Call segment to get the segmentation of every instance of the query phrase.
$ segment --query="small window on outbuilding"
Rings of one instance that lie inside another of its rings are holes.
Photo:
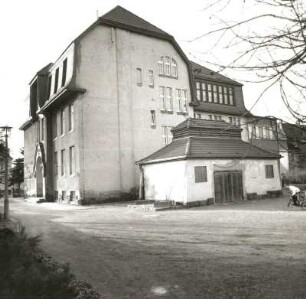
[[[195,183],[207,182],[207,167],[205,166],[196,166],[194,167],[195,173]]]
[[[274,178],[274,172],[273,165],[265,165],[265,170],[266,178]]]

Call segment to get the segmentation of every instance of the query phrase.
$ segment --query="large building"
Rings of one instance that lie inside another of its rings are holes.
[[[172,36],[121,7],[118,6],[101,17],[71,43],[54,63],[49,64],[36,73],[30,83],[29,119],[20,127],[24,131],[25,195],[43,197],[49,200],[56,200],[93,202],[127,195],[135,192],[139,184],[139,170],[135,163],[166,145],[172,142],[172,128],[183,122],[188,118],[198,118],[210,120],[224,120],[228,130],[234,125],[242,128],[241,139],[277,154],[280,153],[278,137],[278,127],[274,119],[256,117],[245,108],[241,84],[206,68],[189,60]]]
[[[134,162],[160,148],[172,140],[171,128],[193,115],[192,69],[187,58],[172,36],[119,6],[99,19],[69,45],[56,62],[48,65],[38,72],[30,82],[30,101],[29,118],[20,128],[24,130],[25,146],[25,191],[27,196],[41,196],[65,200],[98,200],[116,196],[131,192],[133,187],[138,185],[138,170]]]

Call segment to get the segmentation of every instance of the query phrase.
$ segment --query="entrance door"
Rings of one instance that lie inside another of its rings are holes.
[[[243,199],[242,173],[242,171],[215,171],[214,174],[215,199],[215,203],[220,203],[236,201],[242,201]]]
[[[36,196],[38,197],[42,197],[43,195],[43,169],[41,156],[37,158],[36,169]]]

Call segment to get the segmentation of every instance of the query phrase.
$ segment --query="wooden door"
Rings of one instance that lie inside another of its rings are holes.
[[[236,201],[242,201],[243,199],[242,171],[215,171],[214,174],[215,199],[215,203],[220,203]]]

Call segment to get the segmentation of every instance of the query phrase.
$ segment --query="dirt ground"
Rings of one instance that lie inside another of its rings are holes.
[[[42,233],[42,247],[58,261],[70,263],[72,271],[81,279],[88,280],[100,293],[102,298],[112,299],[131,298],[287,298],[306,298],[306,212],[296,207],[286,208],[287,198],[279,198],[181,210],[158,212],[144,212],[127,209],[124,204],[114,204],[92,207],[83,207],[63,205],[53,203],[37,204],[26,202],[21,199],[11,201],[12,215],[21,220],[30,234]]]

